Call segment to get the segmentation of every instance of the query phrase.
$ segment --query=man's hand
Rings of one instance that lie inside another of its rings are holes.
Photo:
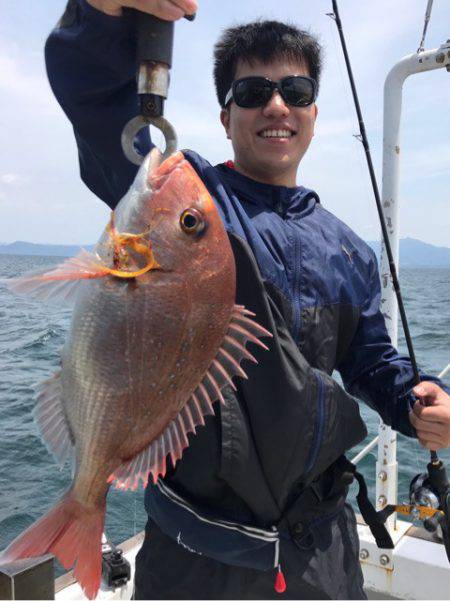
[[[420,444],[431,451],[436,451],[450,446],[450,396],[435,383],[427,381],[423,381],[412,390],[419,400],[415,403],[413,409],[410,414],[410,422],[415,427]]]
[[[186,14],[192,14],[196,12],[198,8],[197,0],[87,0],[89,4],[98,10],[112,16],[121,16],[123,7],[133,8],[142,12],[146,12],[154,15],[162,19],[173,21],[180,19]]]

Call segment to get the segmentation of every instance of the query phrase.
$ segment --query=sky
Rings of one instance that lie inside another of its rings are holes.
[[[348,224],[365,240],[379,239],[379,229],[373,195],[361,143],[353,136],[359,132],[335,22],[325,14],[331,11],[331,0],[199,0],[199,11],[195,23],[184,21],[176,25],[172,82],[164,114],[177,128],[180,148],[193,148],[214,164],[232,158],[232,150],[219,121],[219,110],[212,83],[212,48],[222,29],[260,17],[289,21],[316,34],[324,48],[325,63],[318,102],[319,113],[314,140],[299,169],[298,183],[317,190],[324,206]],[[80,181],[77,152],[72,128],[53,96],[46,78],[43,50],[46,37],[64,10],[64,0],[3,0],[0,34],[0,244],[21,240],[32,242],[63,244],[90,244],[97,240],[108,219],[109,209]],[[440,69],[409,78],[405,83],[401,135],[400,236],[416,238],[437,245],[450,247],[450,122],[448,110],[450,95],[450,73]],[[384,80],[391,67],[404,56],[418,50],[427,0],[339,0],[339,7],[377,175],[381,189],[383,98]],[[450,1],[435,0],[427,35],[426,49],[436,48],[450,38]],[[162,139],[155,136],[155,142],[161,145]]]

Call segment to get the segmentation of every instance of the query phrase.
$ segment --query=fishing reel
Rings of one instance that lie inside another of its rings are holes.
[[[439,517],[442,513],[440,509],[440,501],[436,491],[432,487],[428,473],[421,473],[414,477],[410,484],[409,495],[409,503],[413,508],[410,515],[415,520],[422,520],[424,528],[431,533],[437,533],[439,526]],[[424,517],[424,513],[419,510],[423,507],[436,511],[426,512],[432,514],[428,517]]]
[[[424,527],[430,532],[435,533],[440,525],[442,537],[448,558],[450,563],[450,484],[445,466],[442,461],[438,459],[437,461],[430,461],[427,466],[427,473],[416,476],[412,481],[410,485],[410,502],[418,507],[420,516],[420,509],[423,507],[427,508],[434,513],[423,520]]]
[[[450,563],[450,485],[445,466],[441,460],[431,461],[427,466],[427,472],[416,475],[411,482],[409,504],[395,505],[388,505],[378,513],[383,522],[395,512],[422,521],[424,528],[429,532],[437,535],[443,541],[448,559]]]

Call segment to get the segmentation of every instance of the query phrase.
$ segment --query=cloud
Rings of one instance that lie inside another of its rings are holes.
[[[166,115],[179,132],[179,148],[191,147],[213,163],[232,157],[232,150],[219,123],[219,112],[212,83],[212,47],[222,28],[232,23],[249,21],[259,15],[292,21],[317,33],[325,47],[325,71],[321,89],[316,137],[299,170],[299,182],[317,189],[325,205],[366,238],[377,238],[377,220],[363,150],[353,135],[359,132],[335,23],[324,14],[330,10],[330,0],[315,3],[293,0],[275,3],[271,0],[229,0],[219,13],[204,0],[195,23],[181,22],[176,25],[174,64]],[[107,208],[86,189],[79,179],[77,154],[71,126],[53,97],[47,81],[43,62],[42,47],[47,33],[56,21],[61,10],[61,0],[51,0],[44,12],[37,3],[30,3],[25,23],[18,4],[9,0],[6,4],[6,24],[10,7],[10,26],[4,27],[0,50],[0,93],[2,97],[2,130],[0,188],[0,239],[24,239],[49,242],[94,241],[108,219]],[[339,2],[347,42],[380,185],[381,173],[383,81],[390,67],[403,56],[416,50],[422,29],[425,1],[379,0],[379,2]],[[443,175],[448,168],[449,149],[442,125],[450,81],[447,73],[423,75],[406,83],[402,126],[402,190],[408,198],[408,209],[402,214],[402,229],[412,232],[416,222],[422,229],[421,238],[448,244],[449,209],[444,205],[435,224],[424,218],[424,198],[446,199],[447,189]],[[427,38],[427,47],[435,47],[448,37],[449,3],[435,3]],[[156,144],[162,146],[162,138],[153,130]],[[23,27],[13,27],[19,17]]]
[[[0,175],[0,181],[2,184],[9,185],[16,185],[20,183],[21,182],[21,178],[18,174],[12,173],[5,173],[7,174]]]

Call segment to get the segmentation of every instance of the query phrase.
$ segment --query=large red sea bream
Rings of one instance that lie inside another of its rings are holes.
[[[1,563],[52,552],[67,569],[75,565],[74,574],[88,597],[95,598],[101,581],[101,542],[108,489],[112,482],[123,488],[136,488],[140,480],[145,485],[150,472],[154,480],[165,473],[168,454],[175,465],[188,443],[187,434],[204,422],[203,415],[213,413],[212,402],[223,399],[221,391],[235,375],[246,376],[239,364],[243,358],[253,359],[245,345],[249,340],[264,347],[257,337],[270,335],[251,318],[251,313],[235,303],[235,264],[229,241],[211,196],[181,152],[161,163],[155,150],[146,159],[127,195],[120,202],[93,253],[83,252],[46,273],[14,280],[11,289],[40,298],[75,301],[71,327],[62,353],[60,369],[40,387],[35,416],[43,438],[61,465],[68,459],[74,463],[74,478],[70,487],[52,509],[17,538],[1,555]]]

